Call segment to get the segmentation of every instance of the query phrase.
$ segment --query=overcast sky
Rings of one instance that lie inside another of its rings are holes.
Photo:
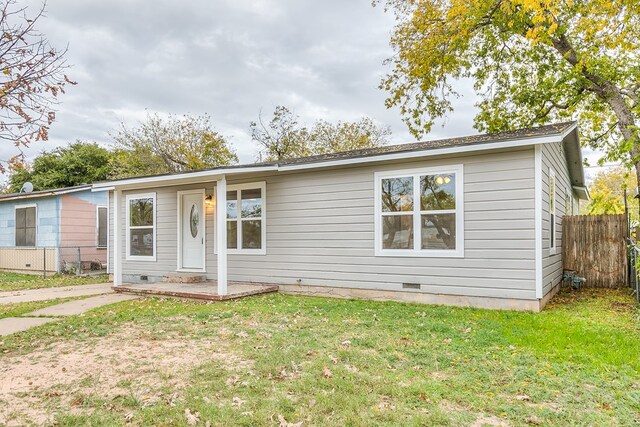
[[[385,93],[376,87],[388,69],[382,62],[392,54],[388,41],[394,22],[391,14],[371,5],[370,0],[195,0],[191,1],[159,0],[49,0],[46,17],[37,26],[57,48],[68,47],[69,76],[79,84],[69,89],[58,109],[57,119],[51,129],[49,143],[33,143],[29,155],[80,139],[110,144],[110,135],[122,122],[133,126],[150,112],[165,114],[209,114],[216,129],[231,141],[243,163],[254,161],[257,150],[249,135],[249,121],[256,120],[261,110],[268,118],[276,105],[284,105],[294,110],[304,124],[317,120],[356,120],[365,115],[392,129],[394,144],[413,141],[397,110],[387,110],[384,105]],[[471,84],[462,82],[460,89],[467,95],[455,102],[456,111],[446,120],[445,126],[437,125],[427,139],[473,134],[474,99]],[[12,147],[0,146],[0,158],[10,157]],[[29,0],[35,9],[41,2]]]

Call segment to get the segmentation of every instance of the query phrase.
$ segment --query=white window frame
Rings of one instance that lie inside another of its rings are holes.
[[[227,247],[227,254],[266,255],[267,240],[266,239],[266,221],[267,211],[266,207],[267,203],[266,186],[266,181],[232,185],[227,186],[227,192],[237,191],[237,212],[238,218],[229,220],[231,219],[226,218],[226,206],[219,206],[216,201],[216,208],[220,208],[225,210],[225,227],[227,226],[226,222],[233,221],[238,221],[237,238],[237,248],[233,249]],[[248,218],[245,220],[261,220],[261,249],[242,249],[242,223],[240,203],[242,190],[249,190],[251,189],[260,189],[262,201],[261,218]],[[217,193],[216,187],[216,200],[218,200]],[[215,252],[217,254],[217,246]]]
[[[38,247],[38,236],[39,232],[38,228],[38,208],[37,204],[23,204],[14,206],[14,240],[13,238],[14,247],[25,248],[31,248]],[[17,217],[16,217],[18,209],[29,208],[33,208],[31,207],[35,208],[35,231],[34,246],[16,246],[17,222]]]
[[[557,230],[556,231],[557,223],[556,213],[557,211],[557,183],[556,176],[555,172],[553,168],[549,168],[549,192],[554,194],[552,198],[550,193],[549,196],[549,237],[550,255],[555,255],[557,251],[557,244],[556,240]],[[553,192],[551,184],[553,181]]]
[[[96,249],[107,249],[109,241],[109,210],[108,206],[102,205],[97,205],[96,208]],[[100,246],[99,237],[99,213],[100,209],[106,209],[106,243],[104,246]]]
[[[130,194],[126,196],[126,215],[125,219],[126,223],[126,260],[137,261],[146,261],[155,262],[157,258],[157,200],[155,191],[150,193],[142,193]],[[144,199],[150,197],[153,201],[153,255],[149,256],[131,255],[130,236],[131,229],[151,228],[148,226],[130,226],[130,200]]]
[[[374,173],[375,193],[375,218],[374,222],[375,230],[374,236],[375,240],[375,256],[406,257],[434,257],[464,258],[464,170],[461,164],[415,169],[407,169],[379,172]],[[381,184],[383,179],[393,178],[410,177],[414,178],[413,193],[413,211],[405,215],[413,215],[414,249],[382,249],[382,217]],[[420,176],[428,175],[447,174],[455,174],[455,187],[456,205],[455,209],[436,211],[420,211],[420,186],[415,184],[419,182]],[[433,214],[442,213],[456,213],[456,249],[447,250],[439,249],[421,249],[421,214]]]

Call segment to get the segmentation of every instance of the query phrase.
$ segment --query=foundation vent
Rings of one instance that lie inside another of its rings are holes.
[[[141,275],[140,278],[141,281],[148,281],[148,276],[146,275]]]
[[[405,289],[421,289],[421,285],[417,283],[402,283],[402,288]]]

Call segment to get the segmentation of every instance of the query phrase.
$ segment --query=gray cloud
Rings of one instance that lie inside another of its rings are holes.
[[[111,141],[109,135],[122,121],[132,126],[151,112],[166,114],[210,114],[217,129],[234,143],[242,162],[252,162],[256,151],[248,132],[248,124],[262,111],[268,116],[276,105],[288,105],[308,124],[320,118],[330,120],[353,120],[366,115],[392,128],[394,143],[414,141],[396,110],[387,110],[384,106],[385,93],[376,87],[387,70],[382,63],[392,53],[388,43],[393,24],[393,16],[371,6],[369,1],[331,0],[320,2],[293,0],[197,0],[180,2],[163,0],[82,0],[51,0],[46,17],[38,25],[55,46],[69,45],[68,60],[73,67],[68,74],[79,83],[64,96],[48,142],[34,144],[28,151],[29,155],[80,139],[94,140],[105,145]],[[442,126],[435,127],[430,138],[472,134],[475,98],[470,82],[459,82],[462,93],[469,94],[456,101],[456,110]],[[7,157],[11,147],[0,147],[0,156]]]

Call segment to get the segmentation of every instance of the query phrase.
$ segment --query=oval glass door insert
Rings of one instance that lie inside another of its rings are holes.
[[[199,213],[198,208],[196,204],[193,204],[190,213],[190,232],[193,238],[197,237],[198,233],[199,219]]]

